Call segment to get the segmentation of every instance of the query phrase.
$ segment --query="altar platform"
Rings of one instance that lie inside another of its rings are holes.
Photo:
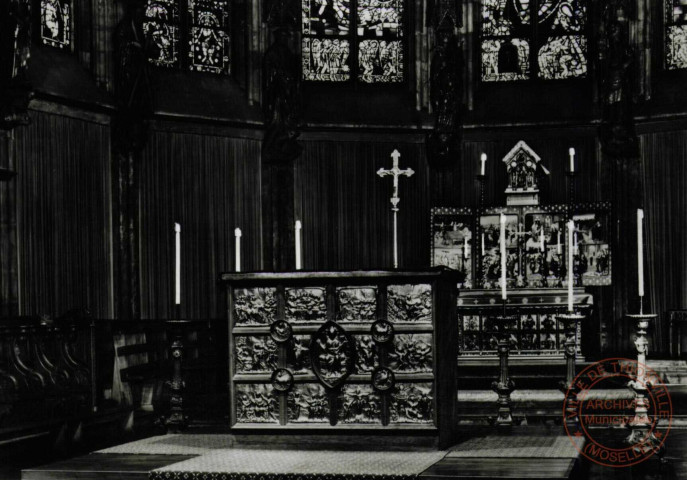
[[[299,449],[281,449],[275,445],[250,448],[240,445],[236,437],[228,434],[187,434],[158,436],[124,444],[72,459],[22,471],[22,480],[98,479],[113,478],[121,480],[300,480],[444,480],[473,478],[482,480],[497,479],[540,479],[563,480],[574,479],[580,464],[576,448],[560,429],[536,429],[520,428],[505,432],[492,429],[472,433],[470,438],[447,450],[409,449],[405,451],[345,450],[319,450],[314,443]]]

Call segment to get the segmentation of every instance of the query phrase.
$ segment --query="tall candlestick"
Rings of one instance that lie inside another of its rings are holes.
[[[540,251],[543,252],[545,251],[545,241],[544,228],[545,227],[541,226],[540,231]]]
[[[242,233],[240,228],[236,228],[235,231],[235,270],[240,273],[241,269],[241,260],[240,256],[241,246],[241,241]]]
[[[484,153],[482,153],[481,156],[481,167],[480,174],[483,176],[485,176],[485,164],[487,159],[487,155]]]
[[[574,232],[573,252],[576,256],[577,255],[579,254],[578,237],[577,232]]]
[[[175,231],[175,304],[180,306],[181,300],[181,238],[180,240],[181,227],[179,223],[175,223],[174,229]]]
[[[302,269],[302,262],[301,239],[301,235],[302,225],[300,220],[295,221],[295,243],[296,265],[296,270]]]
[[[568,223],[568,311],[573,313],[573,277],[574,279],[573,270],[573,247],[572,249],[573,239],[574,223],[571,219]]]
[[[574,148],[570,148],[569,150],[570,162],[570,172],[573,173],[574,173],[575,169],[574,161],[575,155],[575,150]]]
[[[502,299],[505,301],[507,298],[506,273],[506,217],[503,213],[500,216],[500,239],[501,261],[501,281]]]
[[[644,216],[643,209],[637,209],[637,253],[638,257],[637,261],[638,279],[638,292],[640,297],[644,297],[644,278],[643,255],[643,220]]]

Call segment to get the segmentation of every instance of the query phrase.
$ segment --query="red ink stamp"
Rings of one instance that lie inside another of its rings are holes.
[[[615,467],[626,467],[638,464],[656,455],[660,457],[664,449],[664,444],[672,423],[672,402],[666,387],[657,373],[647,366],[631,359],[621,358],[609,358],[589,365],[576,376],[565,396],[563,412],[565,429],[577,450],[588,459],[602,466]],[[586,440],[583,444],[580,439]]]

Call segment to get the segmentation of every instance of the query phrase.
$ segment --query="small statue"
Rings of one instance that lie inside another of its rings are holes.
[[[457,39],[453,31],[453,23],[447,18],[437,31],[437,44],[434,51],[430,68],[430,100],[435,116],[435,128],[426,138],[429,166],[440,169],[447,169],[454,165],[460,154],[460,123],[462,100],[462,53]]]
[[[638,142],[634,127],[632,108],[634,101],[634,94],[632,84],[635,51],[630,44],[629,25],[629,5],[627,0],[613,0],[607,4],[603,12],[602,33],[602,88],[603,120],[600,133],[604,153],[613,156],[638,156]]]
[[[26,125],[31,122],[28,113],[28,105],[30,100],[34,95],[28,79],[28,61],[30,57],[31,39],[31,0],[11,0],[0,9],[0,128],[12,128],[19,125]]]

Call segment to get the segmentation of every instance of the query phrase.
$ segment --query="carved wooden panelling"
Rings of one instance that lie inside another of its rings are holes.
[[[355,372],[360,374],[365,373],[369,373],[379,366],[379,361],[378,346],[377,344],[370,335],[355,335],[356,351],[356,365]]]
[[[294,423],[329,423],[330,413],[328,398],[324,387],[316,382],[309,384],[296,384],[289,393],[287,398],[288,412],[288,421]]]
[[[337,289],[337,321],[342,322],[371,322],[377,320],[377,289],[372,287],[361,287],[359,288],[347,287]]]
[[[426,284],[421,284],[417,285],[390,285],[388,288],[388,298],[387,302],[388,316],[388,320],[392,322],[399,323],[405,322],[410,323],[431,323],[432,319],[432,290],[430,285]]]
[[[238,384],[236,387],[236,417],[238,423],[278,423],[278,402],[274,395],[272,386],[267,384]]]
[[[417,384],[398,384],[391,395],[390,410],[390,423],[429,424],[433,422],[433,391],[431,383],[419,383]]]
[[[346,424],[381,424],[382,420],[381,416],[382,406],[381,397],[375,392],[371,386],[367,385],[352,384],[343,387],[340,399],[340,408],[338,414],[339,422]]]
[[[393,340],[392,350],[389,354],[389,365],[395,372],[410,373],[415,373],[432,372],[433,364],[432,334],[396,334]]]
[[[235,322],[236,326],[261,325],[266,325],[270,323],[275,319],[277,311],[277,300],[275,288],[247,288],[234,290],[234,300]]]
[[[310,339],[310,335],[293,335],[292,340],[287,345],[287,366],[295,375],[304,374],[312,374],[309,350]]]
[[[235,342],[235,349],[236,373],[271,373],[277,366],[277,344],[268,336],[237,336]]]
[[[285,292],[285,315],[287,320],[297,322],[311,322],[324,321],[326,318],[326,290],[323,288],[307,287],[309,288],[287,288]]]

